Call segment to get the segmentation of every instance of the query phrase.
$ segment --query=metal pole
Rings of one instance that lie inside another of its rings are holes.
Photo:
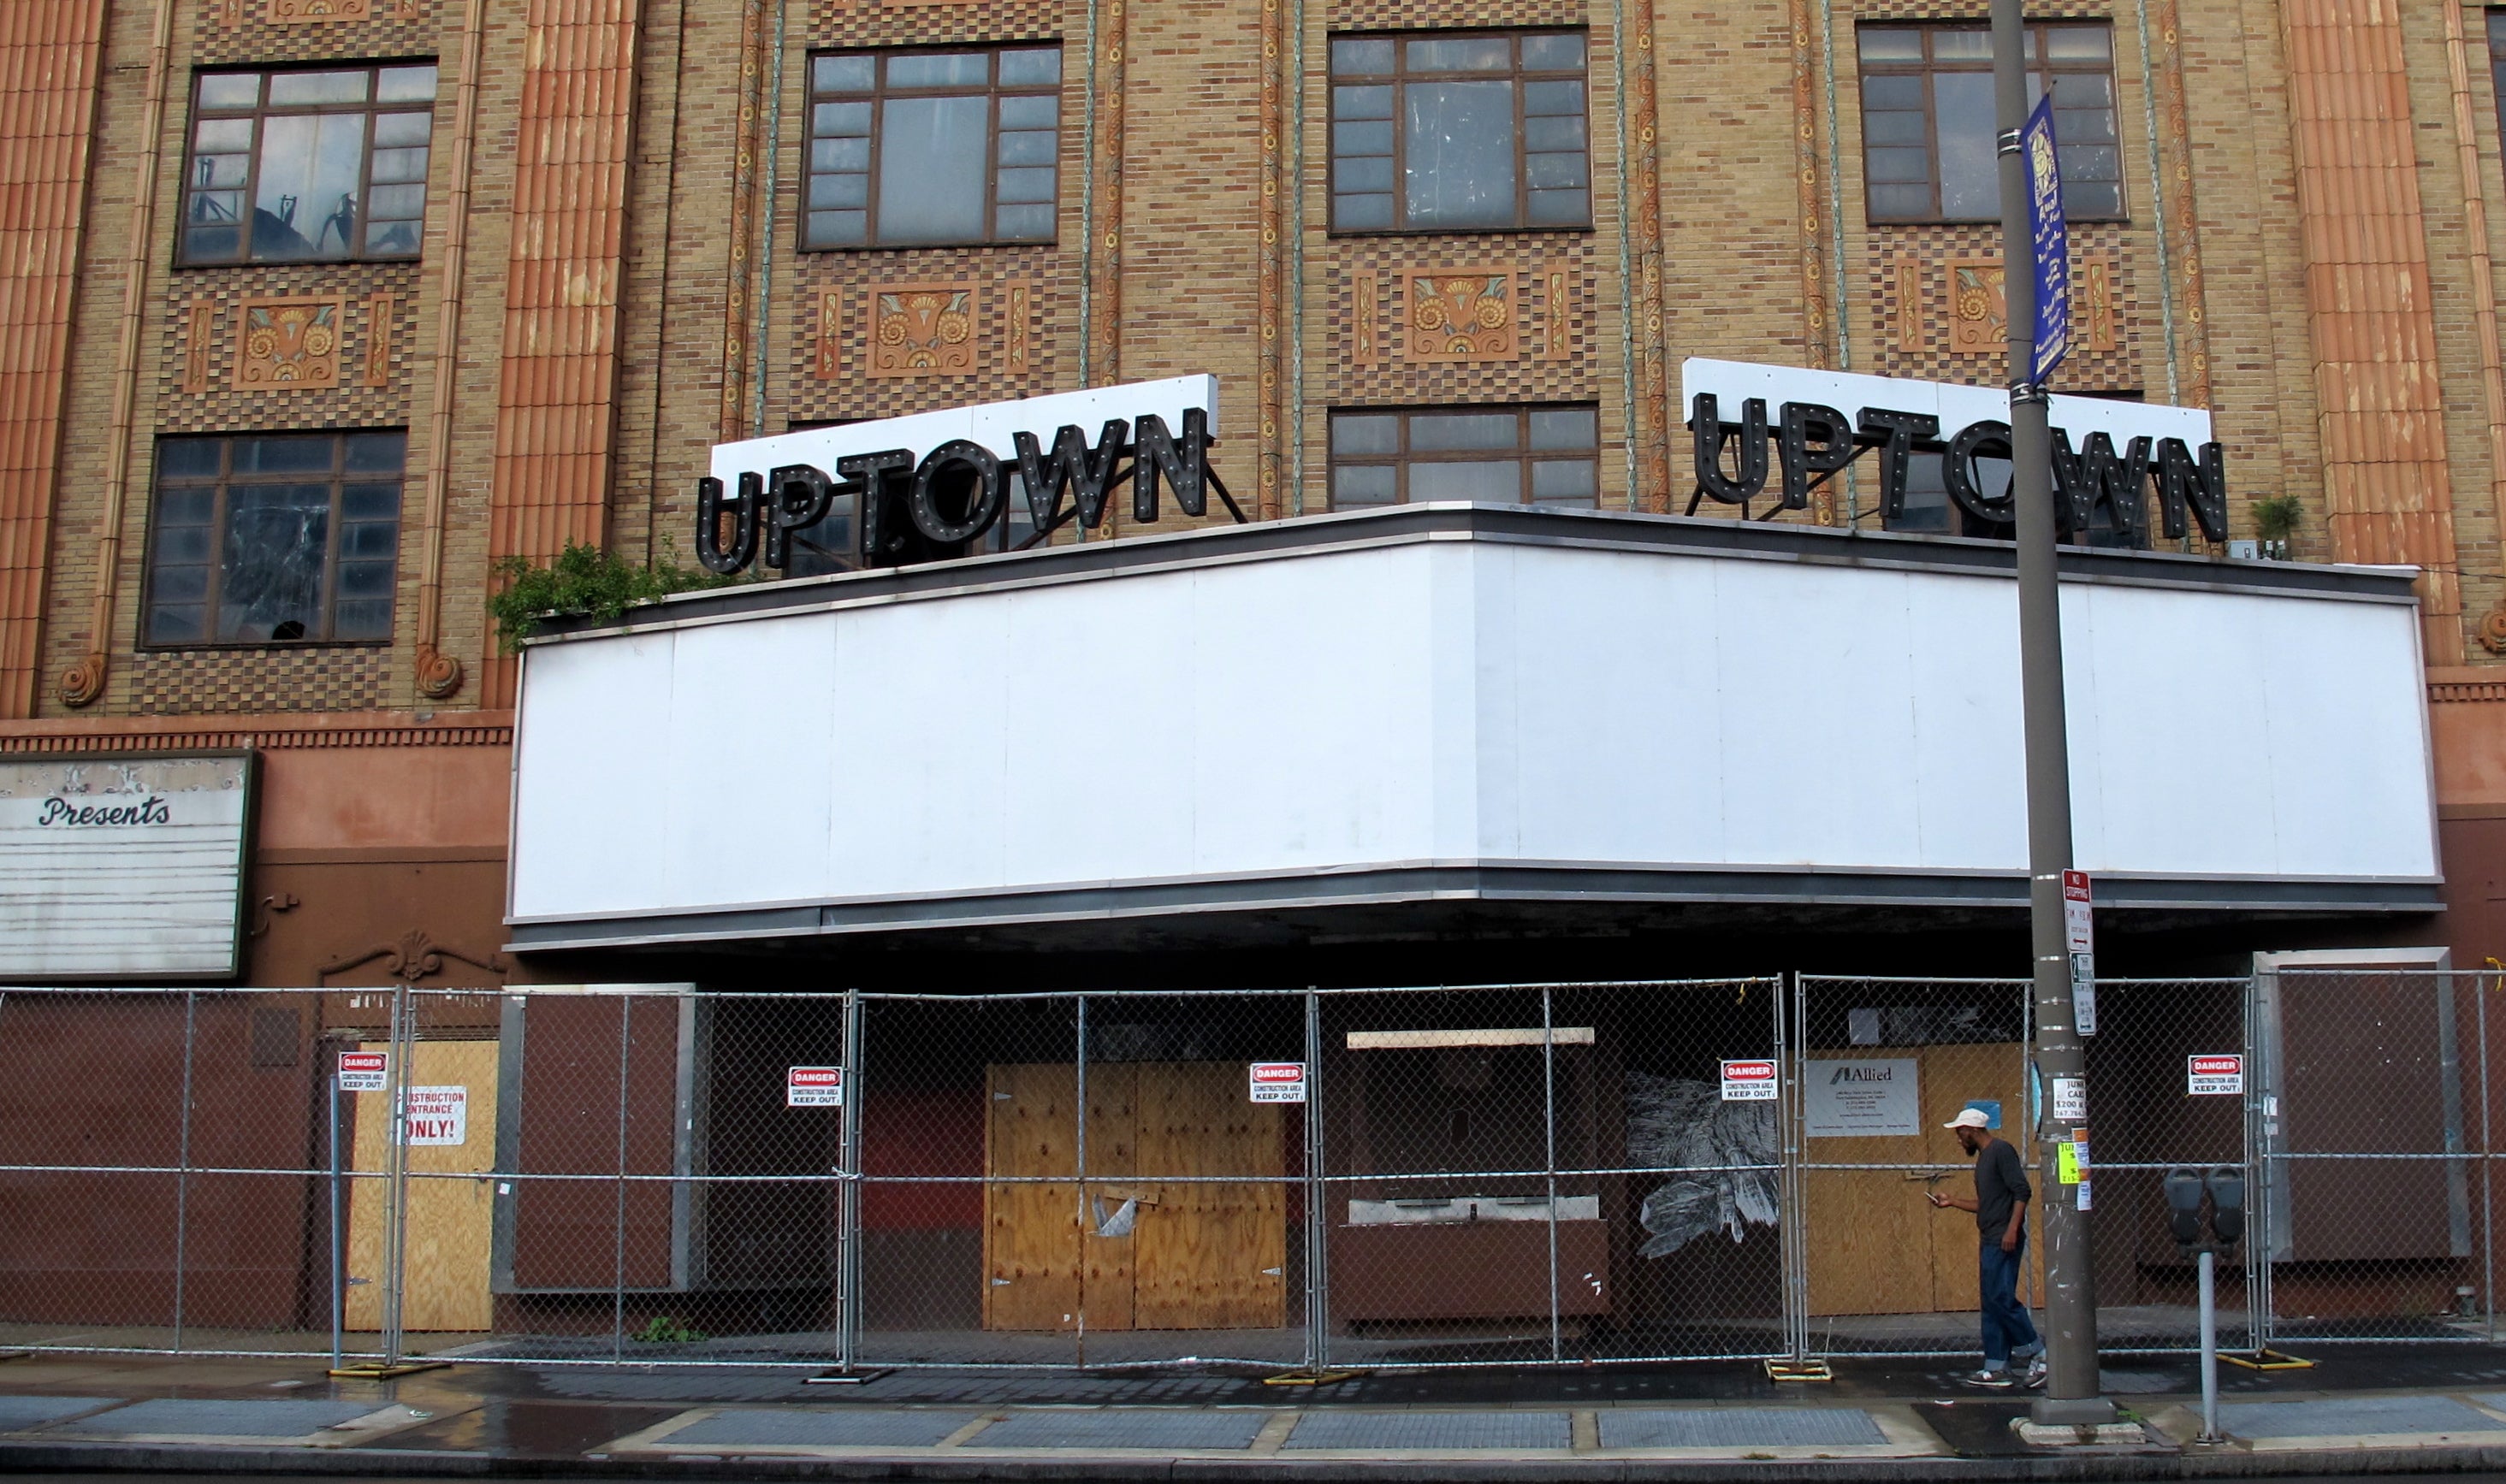
[[[2083,1047],[2074,1028],[2068,957],[2062,913],[2061,872],[2073,864],[2048,405],[2031,375],[2035,313],[2034,252],[2027,212],[2028,181],[2020,137],[2029,106],[2022,0],[1991,0],[2011,413],[2012,494],[2017,523],[2017,582],[2023,709],[2037,1066],[2051,1092],[2065,1079],[2085,1079]],[[2039,1209],[2046,1262],[2048,1390],[2031,1407],[2035,1421],[2051,1424],[2101,1423],[2113,1419],[2113,1407],[2100,1398],[2088,1223],[2077,1206],[2076,1187],[2057,1184],[2055,1143],[2071,1139],[2073,1123],[2061,1116],[2060,1099],[2050,1097],[2039,1131]]]
[[[2216,1311],[2215,1304],[2215,1254],[2206,1247],[2199,1254],[2199,1290],[2202,1398],[2202,1431],[2199,1440],[2209,1443],[2219,1440],[2217,1411],[2218,1405]]]
[[[860,1235],[862,1205],[860,1164],[862,1107],[862,1010],[858,989],[847,989],[844,996],[842,1053],[842,1102],[840,1114],[841,1138],[839,1201],[838,1307],[840,1368],[849,1373],[856,1364],[856,1338],[862,1316]]]
[[[613,1313],[613,1360],[623,1361],[624,1330],[624,1268],[626,1199],[627,1165],[628,1071],[633,1001],[631,995],[622,995],[618,1069],[618,1095],[616,1120],[616,1150],[617,1178],[614,1188]]]
[[[1555,1362],[1562,1359],[1557,1243],[1556,1123],[1554,1050],[1554,1008],[1552,988],[1542,987],[1543,1012],[1544,1131],[1547,1208],[1548,1274],[1551,1360]]]
[[[407,1095],[413,1054],[415,1009],[408,984],[396,987],[389,1027],[388,1122],[386,1132],[387,1209],[382,1333],[383,1364],[387,1367],[401,1363],[404,1337],[407,1204]]]
[[[344,1247],[340,1129],[340,1081],[336,1070],[326,1080],[328,1091],[328,1122],[330,1222],[329,1226],[331,1367],[336,1373],[343,1365],[343,1288]]]
[[[1307,1371],[1317,1374],[1326,1362],[1324,1249],[1327,1238],[1323,1204],[1327,1193],[1322,1179],[1323,1085],[1320,1071],[1319,999],[1311,985],[1305,996],[1305,1051],[1307,1078],[1305,1153],[1307,1197],[1306,1206]]]
[[[183,1346],[185,1319],[188,1210],[188,1185],[196,1048],[197,992],[187,992],[178,1158],[176,1228],[174,1250],[172,1349],[179,1352]]]
[[[1088,1240],[1092,1231],[1087,1184],[1088,1076],[1087,996],[1080,995],[1076,1003],[1075,1115],[1076,1119],[1076,1196],[1081,1243],[1080,1280],[1076,1311],[1073,1316],[1076,1328],[1076,1360],[1081,1368],[1086,1365],[1086,1283]],[[1084,324],[1081,333],[1084,341],[1089,332]]]
[[[2482,1300],[2488,1341],[2494,1343],[2496,1336],[2496,1306],[2494,1298],[2495,1227],[2493,1214],[2493,1172],[2495,1153],[2492,1138],[2486,1004],[2479,975],[2474,974],[2470,985],[2476,1011],[2476,1029],[2482,1130],[2481,1156],[2483,1218],[2482,1222],[2483,1280]]]

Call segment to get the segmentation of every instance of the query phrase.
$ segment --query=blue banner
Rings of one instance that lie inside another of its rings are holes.
[[[2035,311],[2030,380],[2043,385],[2070,347],[2070,272],[2053,113],[2053,100],[2050,90],[2031,113],[2022,132],[2023,159],[2025,163],[2035,283]]]

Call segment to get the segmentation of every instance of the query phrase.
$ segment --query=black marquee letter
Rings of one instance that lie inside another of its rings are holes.
[[[825,517],[832,507],[837,490],[824,472],[811,465],[798,464],[773,468],[769,477],[770,517],[766,538],[766,565],[779,571],[788,565],[790,534],[814,526]]]
[[[759,536],[762,482],[753,472],[738,476],[738,495],[729,504],[734,533],[730,548],[722,548],[720,522],[724,512],[723,482],[709,476],[698,481],[696,551],[701,565],[718,575],[734,575],[746,568],[756,557]]]
[[[1858,412],[1858,422],[1866,439],[1875,429],[1886,433],[1885,441],[1880,445],[1880,464],[1882,518],[1888,522],[1904,516],[1910,455],[1915,442],[1934,441],[1939,435],[1939,422],[1936,416],[1865,406]]]
[[[1853,438],[1852,427],[1841,410],[1824,405],[1787,401],[1781,406],[1778,446],[1782,477],[1782,507],[1790,510],[1808,508],[1812,474],[1833,474],[1848,465],[1858,450]]]
[[[2053,459],[2058,497],[2057,513],[2065,522],[2061,535],[2107,529],[2124,537],[2130,546],[2143,545],[2144,488],[2150,475],[2150,439],[2144,436],[2130,440],[2123,456],[2118,457],[2110,435],[2102,430],[2089,435],[2079,454],[2073,455],[2067,433],[2057,428],[2053,434]]]
[[[1062,488],[1067,485],[1073,495],[1081,526],[1092,529],[1100,523],[1113,467],[1125,449],[1129,429],[1128,419],[1110,419],[1103,425],[1097,448],[1089,450],[1082,429],[1072,424],[1058,428],[1051,460],[1044,459],[1032,433],[1015,432],[1013,441],[1034,525],[1037,531],[1051,530],[1058,521]]]
[[[1699,491],[1724,504],[1744,504],[1764,491],[1767,479],[1767,409],[1764,398],[1746,398],[1738,434],[1737,477],[1726,477],[1720,467],[1721,452],[1727,437],[1724,424],[1720,423],[1717,398],[1711,393],[1700,393],[1694,398],[1692,423],[1695,475]]]
[[[955,546],[977,539],[998,519],[1006,501],[1006,486],[998,457],[977,442],[960,440],[942,444],[923,459],[914,474],[907,511],[913,525],[928,541],[940,546]],[[951,521],[939,510],[935,487],[940,470],[961,465],[976,471],[976,493],[961,520]]]
[[[1180,440],[1170,434],[1162,418],[1152,413],[1139,419],[1134,429],[1133,520],[1144,523],[1158,520],[1158,483],[1161,473],[1172,486],[1177,506],[1187,516],[1201,517],[1206,510],[1205,484],[1206,453],[1211,442],[1207,432],[1207,414],[1203,408],[1188,407],[1183,412]]]
[[[892,559],[904,547],[903,532],[891,532],[891,483],[893,477],[912,469],[915,462],[910,450],[895,449],[867,454],[848,455],[838,458],[838,471],[846,480],[860,484],[859,557],[862,567],[895,565]]]
[[[2011,455],[2011,430],[2009,424],[1993,419],[1966,425],[1950,442],[1944,456],[1944,480],[1950,494],[1962,511],[1978,520],[1995,524],[2010,524],[2015,518],[2014,504],[2007,493],[1998,499],[1987,499],[1974,480],[1973,461],[1986,446],[1997,445],[2005,459]]]
[[[2167,439],[2159,442],[2156,476],[2160,493],[2164,536],[2174,541],[2188,536],[2187,508],[2207,541],[2221,542],[2227,539],[2227,498],[2223,451],[2216,442],[2203,444],[2197,458],[2181,440]]]

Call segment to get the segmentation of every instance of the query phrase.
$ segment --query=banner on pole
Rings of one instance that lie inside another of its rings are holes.
[[[2029,222],[2034,263],[2035,313],[2029,380],[2043,385],[2070,347],[2070,272],[2053,111],[2053,98],[2050,90],[2030,114],[2023,129],[2021,143],[2027,178]]]

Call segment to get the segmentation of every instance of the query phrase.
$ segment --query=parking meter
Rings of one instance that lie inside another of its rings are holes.
[[[2189,1247],[2201,1240],[2200,1212],[2204,1188],[2203,1176],[2193,1170],[2179,1168],[2168,1171],[2163,1179],[2162,1186],[2167,1206],[2168,1224],[2172,1236],[2179,1244]]]
[[[2234,1245],[2241,1239],[2245,1226],[2245,1176],[2232,1167],[2211,1170],[2207,1177],[2207,1186],[2212,1205],[2211,1227],[2221,1244]]]

